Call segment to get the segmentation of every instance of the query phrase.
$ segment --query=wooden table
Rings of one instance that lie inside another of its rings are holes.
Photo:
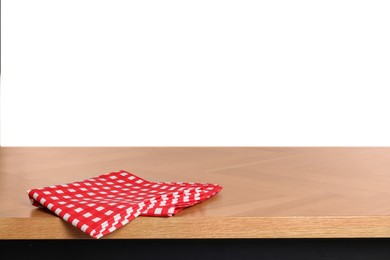
[[[341,148],[325,147],[81,147],[1,147],[0,152],[0,239],[90,238],[71,225],[45,210],[36,208],[31,205],[26,193],[27,189],[71,182],[122,169],[152,181],[185,181],[217,183],[225,187],[219,194],[207,201],[182,211],[175,216],[167,218],[139,217],[120,229],[102,238],[104,239],[117,238],[341,238],[363,238],[390,237],[390,148],[378,147],[347,147]]]

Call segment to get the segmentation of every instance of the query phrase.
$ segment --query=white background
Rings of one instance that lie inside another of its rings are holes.
[[[98,0],[2,0],[1,146],[368,146],[389,146],[390,141],[390,2],[373,0],[301,1],[195,0],[160,1]]]

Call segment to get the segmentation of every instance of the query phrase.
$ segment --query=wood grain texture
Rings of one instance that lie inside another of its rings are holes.
[[[155,218],[139,217],[124,227],[102,238],[103,239],[119,239],[170,238],[320,238],[345,238],[368,237],[375,238],[388,237],[390,230],[390,219],[386,217],[375,217],[227,217],[223,218],[217,217],[191,218]],[[44,220],[36,218],[32,219],[25,218],[0,220],[0,227],[2,231],[2,238],[13,239],[74,239],[93,239],[61,219],[53,217]]]
[[[31,206],[26,193],[27,189],[81,180],[107,172],[124,169],[151,181],[188,181],[217,183],[225,187],[220,193],[211,199],[200,204],[184,210],[172,218],[140,217],[104,238],[265,238],[340,237],[390,237],[390,148],[381,147],[194,147],[26,147],[1,147],[0,152],[0,238],[18,239],[23,238],[90,238],[48,211]]]

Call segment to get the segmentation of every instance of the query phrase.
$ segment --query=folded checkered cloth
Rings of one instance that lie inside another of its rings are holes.
[[[123,170],[119,171],[105,174],[85,180],[66,184],[28,190],[28,195],[31,200],[32,205],[48,209],[77,228],[88,234],[94,238],[99,238],[114,231],[140,215],[151,216],[172,216],[184,208],[197,204],[217,194],[223,188],[217,184],[213,184],[174,182],[151,182]]]

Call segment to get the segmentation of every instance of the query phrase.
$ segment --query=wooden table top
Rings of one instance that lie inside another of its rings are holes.
[[[28,189],[82,180],[105,173],[123,169],[151,181],[174,181],[218,183],[224,189],[214,197],[200,204],[183,210],[173,217],[138,217],[125,226],[102,238],[289,238],[318,237],[390,237],[390,148],[382,147],[0,147],[0,239],[90,238],[88,236],[56,216],[43,209],[36,208],[31,205],[26,193]]]

